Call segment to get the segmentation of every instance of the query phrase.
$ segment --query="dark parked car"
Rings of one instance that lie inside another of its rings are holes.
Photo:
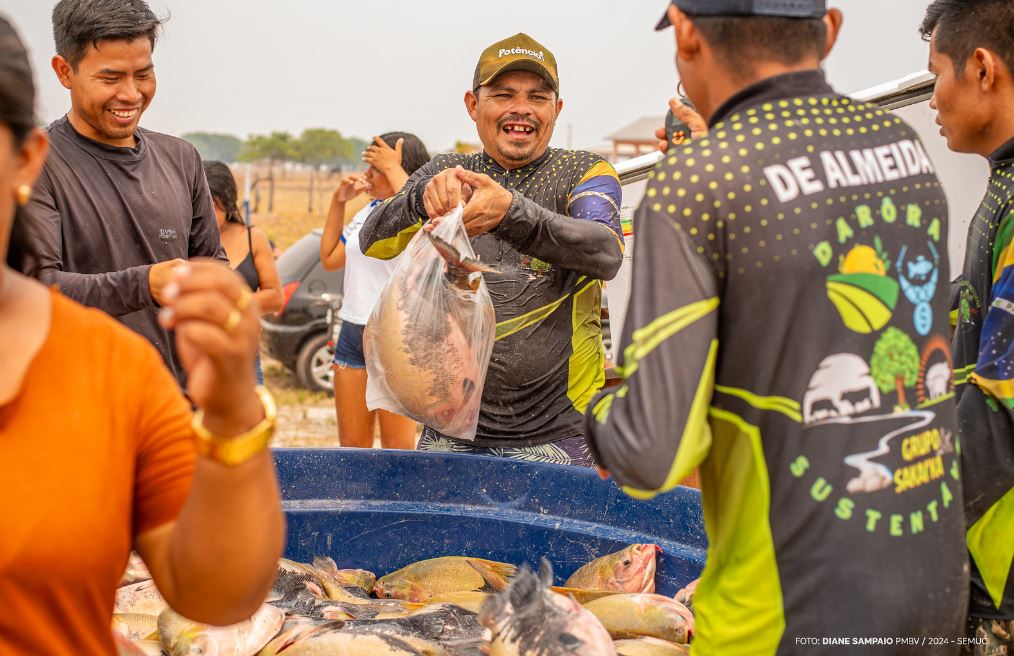
[[[277,360],[294,372],[301,384],[309,389],[329,392],[333,391],[330,364],[333,346],[328,317],[328,308],[339,305],[343,289],[344,270],[329,272],[324,270],[319,257],[319,247],[322,231],[318,229],[304,236],[283,253],[276,262],[283,289],[283,307],[275,314],[269,314],[262,318],[262,348],[266,355]]]

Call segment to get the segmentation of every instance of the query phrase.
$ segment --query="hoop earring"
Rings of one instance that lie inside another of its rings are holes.
[[[677,87],[677,94],[682,98],[686,97],[685,91],[684,90],[682,81],[679,81]]]
[[[18,206],[23,207],[29,203],[32,193],[32,187],[26,183],[18,187],[16,191],[16,202]]]

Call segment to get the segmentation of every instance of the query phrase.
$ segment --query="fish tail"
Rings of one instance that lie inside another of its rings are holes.
[[[507,580],[517,572],[517,568],[513,565],[480,559],[469,559],[468,564],[477,571],[486,583],[486,587],[494,591],[501,591],[507,587]]]

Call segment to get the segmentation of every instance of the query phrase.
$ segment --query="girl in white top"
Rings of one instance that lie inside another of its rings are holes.
[[[374,440],[374,420],[379,421],[382,447],[387,448],[415,449],[416,424],[410,419],[382,410],[371,413],[366,406],[367,375],[363,350],[363,331],[381,292],[392,275],[397,259],[380,260],[364,256],[359,246],[359,231],[375,206],[399,191],[411,174],[430,159],[425,147],[417,137],[409,133],[393,132],[377,136],[363,154],[363,160],[370,165],[364,175],[350,175],[343,178],[333,195],[320,246],[321,261],[327,271],[345,267],[344,296],[340,313],[343,322],[334,355],[334,387],[340,445],[348,447],[372,447]],[[346,203],[365,192],[374,199],[361,209],[343,229]]]

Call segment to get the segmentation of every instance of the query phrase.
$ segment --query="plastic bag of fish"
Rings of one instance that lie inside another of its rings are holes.
[[[495,315],[491,299],[482,274],[495,271],[478,262],[465,231],[460,207],[440,220],[432,232],[420,230],[409,244],[371,315],[364,333],[364,350],[368,373],[367,404],[370,409],[384,409],[413,419],[446,435],[462,439],[475,439],[482,391],[495,337]]]

